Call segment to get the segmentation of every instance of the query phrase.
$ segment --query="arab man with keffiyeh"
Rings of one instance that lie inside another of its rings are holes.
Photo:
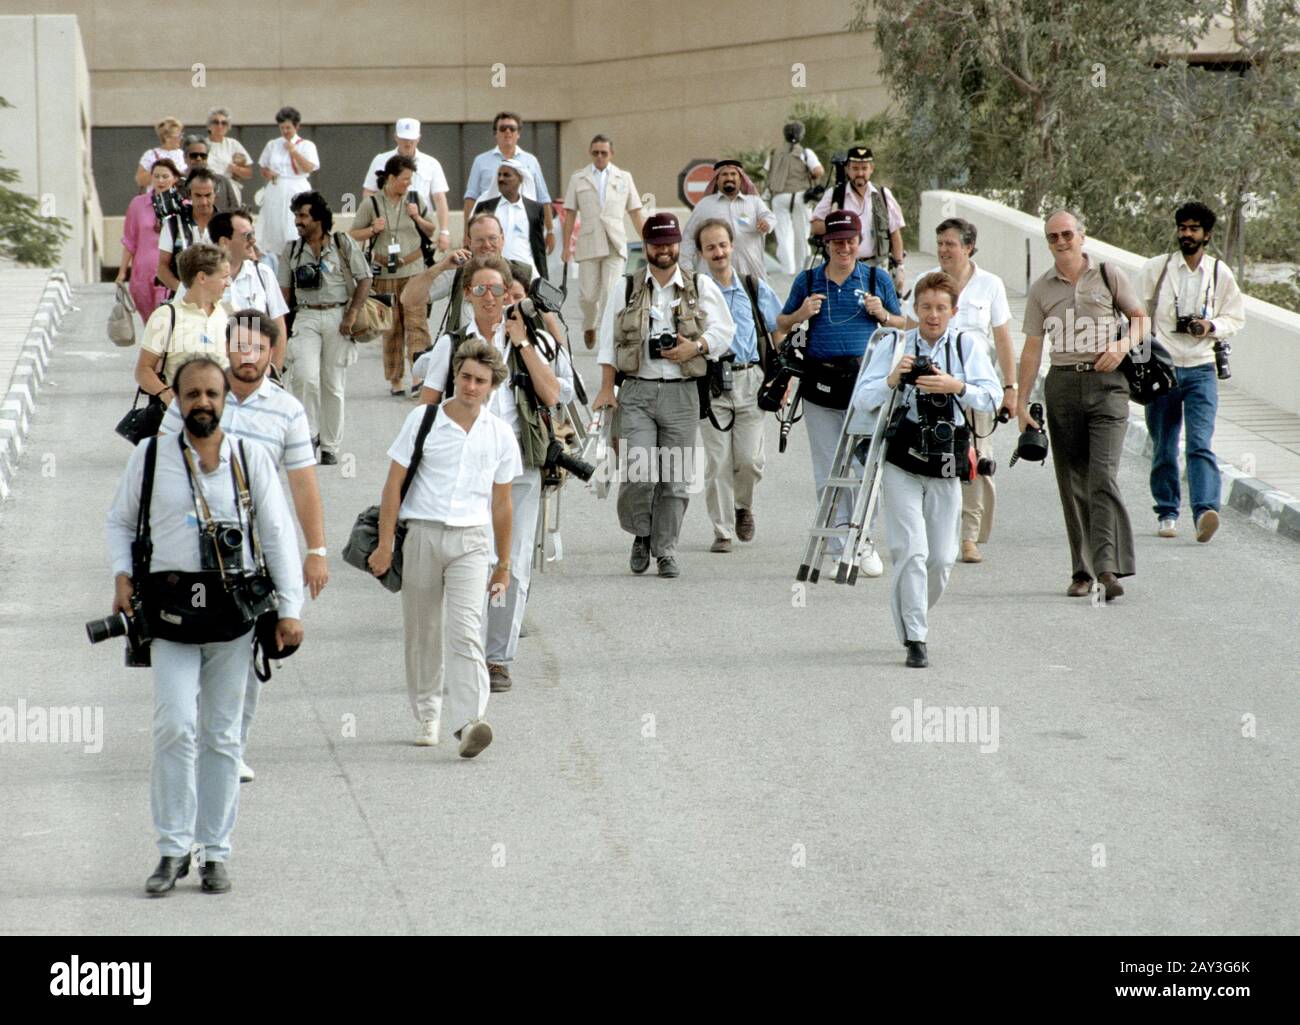
[[[765,281],[764,237],[772,228],[776,217],[760,197],[758,191],[737,160],[723,159],[714,164],[714,175],[687,223],[680,249],[679,265],[692,269],[696,269],[697,257],[695,234],[699,226],[710,220],[721,220],[731,227],[733,248],[732,265],[737,274],[753,275]]]

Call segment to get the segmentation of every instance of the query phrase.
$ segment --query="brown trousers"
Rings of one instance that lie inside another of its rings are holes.
[[[1116,480],[1129,416],[1129,393],[1125,376],[1118,370],[1107,373],[1077,372],[1069,367],[1052,367],[1047,375],[1044,392],[1050,449],[1070,547],[1073,579],[1096,579],[1101,573],[1112,572],[1119,578],[1135,573],[1135,555],[1131,523]]]
[[[417,315],[403,303],[402,298],[407,287],[415,278],[375,278],[372,283],[372,293],[393,295],[393,326],[383,337],[383,371],[392,391],[402,388],[407,367],[413,363],[416,356],[429,347],[429,335],[427,321],[422,303]]]

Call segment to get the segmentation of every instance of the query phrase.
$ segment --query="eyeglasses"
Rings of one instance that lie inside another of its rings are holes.
[[[1045,237],[1050,244],[1054,244],[1059,241],[1068,242],[1072,240],[1075,236],[1075,232],[1071,230],[1067,230],[1059,233],[1048,232]]]
[[[194,152],[185,154],[186,161],[195,160],[207,160],[209,155],[205,152]]]
[[[215,118],[208,122],[209,125],[222,126],[230,126],[230,120]]]
[[[498,126],[496,130],[499,133],[518,133],[520,129],[518,125],[507,125],[503,124]]]
[[[251,229],[247,231],[242,232],[240,236],[243,241],[251,243],[251,242],[255,241],[255,231]]]
[[[493,296],[498,298],[504,295],[506,291],[505,286],[500,284],[484,285],[473,285],[470,290],[472,296],[481,297],[490,291]]]

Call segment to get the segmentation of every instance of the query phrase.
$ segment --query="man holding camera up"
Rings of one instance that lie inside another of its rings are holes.
[[[1172,356],[1176,383],[1173,389],[1145,406],[1145,416],[1153,447],[1150,483],[1160,538],[1177,537],[1177,519],[1181,502],[1178,459],[1179,436],[1185,420],[1187,477],[1197,542],[1208,543],[1218,528],[1222,485],[1216,456],[1210,447],[1217,413],[1217,379],[1228,379],[1230,346],[1225,340],[1244,326],[1244,304],[1233,273],[1223,261],[1204,254],[1217,218],[1214,212],[1200,202],[1188,202],[1174,212],[1180,253],[1161,255],[1147,261],[1139,273],[1138,293],[1144,298],[1157,337]]]
[[[1026,301],[1019,375],[1019,429],[1040,428],[1028,411],[1026,400],[1036,383],[1045,333],[1052,337],[1051,364],[1043,389],[1056,478],[1071,551],[1072,580],[1066,591],[1069,597],[1088,597],[1097,579],[1108,602],[1125,593],[1119,579],[1135,573],[1135,556],[1131,526],[1117,478],[1129,416],[1129,387],[1120,365],[1134,338],[1142,338],[1145,315],[1122,270],[1097,264],[1083,250],[1085,230],[1075,213],[1061,209],[1047,219],[1044,230],[1055,264],[1031,285]],[[1116,340],[1115,307],[1131,320],[1128,332]]]
[[[333,214],[323,197],[313,190],[293,197],[291,207],[299,239],[287,245],[277,266],[278,281],[290,308],[294,311],[294,321],[286,358],[286,375],[291,392],[305,407],[314,437],[320,441],[320,465],[336,465],[343,432],[346,371],[357,359],[356,346],[351,336],[357,315],[366,301],[371,283],[371,270],[359,247],[343,232],[333,233]]]
[[[847,181],[844,188],[837,187],[826,192],[813,211],[812,233],[826,238],[828,216],[832,210],[841,209],[854,213],[864,226],[857,256],[872,266],[881,267],[888,265],[896,291],[901,291],[903,262],[906,256],[900,231],[905,225],[900,206],[887,188],[878,188],[869,181],[874,171],[874,158],[870,147],[858,146],[847,150],[847,162],[842,166]]]
[[[844,425],[845,416],[868,341],[880,326],[904,326],[900,305],[890,276],[881,268],[858,262],[862,226],[856,214],[843,210],[827,214],[823,229],[829,252],[827,263],[804,271],[794,282],[778,322],[779,330],[790,331],[800,324],[807,324],[807,363],[800,387],[819,507]],[[862,574],[878,578],[884,570],[874,546],[860,564]],[[848,524],[852,514],[852,494],[841,494],[835,523]],[[843,538],[827,538],[826,554],[837,559],[843,549]]]
[[[109,549],[116,578],[113,612],[142,617],[149,637],[154,678],[153,757],[151,773],[151,805],[161,860],[145,886],[150,896],[166,895],[189,870],[191,845],[199,845],[202,891],[221,894],[231,888],[226,866],[239,802],[240,733],[245,687],[252,654],[251,634],[258,617],[279,614],[274,638],[282,649],[301,644],[302,574],[297,562],[296,534],[272,458],[259,445],[239,445],[220,428],[229,383],[220,363],[199,355],[180,365],[173,379],[185,432],[144,442],[132,453],[108,517]]]
[[[949,329],[960,289],[943,271],[924,276],[915,286],[914,307],[920,326],[904,335],[901,358],[895,363],[895,345],[878,344],[854,392],[853,409],[870,413],[882,407],[892,390],[905,389],[888,428],[881,484],[881,502],[893,570],[891,607],[897,632],[907,650],[906,665],[917,669],[927,667],[928,610],[940,599],[956,559],[961,506],[961,480],[969,477],[970,411],[995,412],[1003,394],[981,336]]]
[[[707,375],[707,361],[720,359],[729,351],[736,326],[720,289],[708,276],[682,271],[678,264],[681,229],[675,215],[659,212],[646,220],[642,236],[648,265],[644,272],[626,276],[623,294],[603,323],[597,361],[602,367],[602,386],[592,405],[593,411],[609,407],[618,411],[617,433],[626,445],[626,479],[620,483],[617,501],[620,526],[634,537],[629,566],[634,574],[644,574],[655,555],[659,577],[674,578],[681,574],[674,555],[689,499],[688,451],[693,447],[701,414],[698,380]]]
[[[513,430],[522,455],[522,470],[511,483],[512,517],[512,544],[507,566],[511,576],[504,597],[489,604],[485,626],[485,650],[492,693],[506,691],[513,685],[509,669],[515,657],[531,573],[532,556],[542,489],[541,468],[548,460],[550,435],[540,409],[573,399],[572,364],[566,359],[558,360],[555,339],[532,323],[517,304],[508,304],[507,294],[513,273],[503,257],[475,256],[464,268],[464,294],[474,313],[461,330],[441,336],[429,355],[422,401],[436,404],[455,392],[451,370],[458,347],[473,337],[489,342],[511,372],[504,385],[493,390],[485,407]]]
[[[706,220],[696,229],[695,244],[708,266],[709,275],[720,287],[736,327],[729,353],[714,364],[721,372],[710,402],[720,423],[730,417],[729,430],[719,430],[710,422],[701,423],[701,436],[706,456],[706,504],[714,532],[713,553],[731,552],[733,535],[744,543],[752,540],[756,529],[753,508],[754,489],[764,469],[764,415],[756,403],[767,352],[781,337],[773,338],[781,306],[778,297],[764,280],[751,275],[740,276],[731,266],[732,240],[730,224],[721,220]]]

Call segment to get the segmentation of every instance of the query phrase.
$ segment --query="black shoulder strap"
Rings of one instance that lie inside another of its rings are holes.
[[[439,409],[439,405],[429,404],[426,409],[414,442],[414,450],[401,487],[399,505],[405,498],[420,464],[423,453],[423,448]]]
[[[146,544],[150,542],[151,532],[150,521],[151,503],[157,456],[157,435],[147,439],[141,487],[136,534],[137,540]]]
[[[1156,312],[1156,305],[1158,301],[1163,281],[1165,280],[1171,259],[1167,257],[1164,262],[1160,273],[1157,279],[1148,307],[1149,316],[1154,319]]]
[[[625,293],[624,304],[625,306],[630,303],[634,288],[635,274],[630,273],[625,276]]]
[[[1099,263],[1099,272],[1106,288],[1111,297],[1113,311],[1117,316],[1121,315],[1114,289],[1107,273],[1107,265],[1104,261]]]
[[[759,286],[755,276],[746,274],[741,277],[742,282],[749,299],[755,324],[756,334],[759,346],[760,364],[766,367],[766,350],[771,347],[771,335],[762,314],[759,302]]]
[[[378,234],[371,236],[366,252],[368,262],[372,259],[375,248],[377,244]],[[375,219],[381,216],[378,205],[377,198],[377,193],[373,193],[369,198],[371,202]]]
[[[176,323],[176,313],[174,303],[170,300],[163,304],[168,308],[170,319],[166,345],[165,345],[161,363],[157,372],[160,380],[166,384],[165,370],[171,342],[174,336],[174,332]]]
[[[448,360],[447,378],[442,397],[444,401],[454,394],[454,378],[452,370],[453,362],[458,348],[465,341],[466,335],[463,328],[457,328],[446,333],[449,339],[450,349]]]

